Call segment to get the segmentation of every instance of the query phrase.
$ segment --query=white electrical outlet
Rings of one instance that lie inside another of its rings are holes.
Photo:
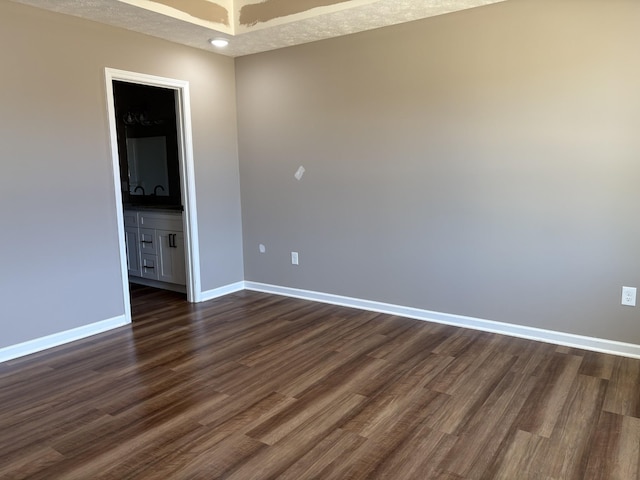
[[[630,287],[622,286],[622,305],[631,306],[636,306],[636,291],[637,291],[636,287]]]
[[[294,265],[298,265],[299,263],[298,252],[291,252],[291,263]]]

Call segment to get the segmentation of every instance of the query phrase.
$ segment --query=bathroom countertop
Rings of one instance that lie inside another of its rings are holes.
[[[180,213],[184,210],[182,205],[175,206],[163,205],[140,205],[124,204],[123,206],[125,210],[134,211],[148,211],[171,212]]]

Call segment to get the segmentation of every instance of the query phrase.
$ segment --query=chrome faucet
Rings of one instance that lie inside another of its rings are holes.
[[[161,185],[156,185],[154,188],[154,193],[152,194],[157,195],[157,189],[159,188],[164,192],[165,190],[163,186]]]
[[[142,192],[143,197],[145,194],[146,196],[144,188],[141,186],[137,186],[136,188],[135,186],[134,193],[138,191],[139,188]]]

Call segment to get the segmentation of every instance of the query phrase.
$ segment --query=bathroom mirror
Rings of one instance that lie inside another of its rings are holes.
[[[169,175],[167,161],[166,136],[155,136],[152,137],[127,138],[126,142],[129,171],[129,179],[128,186],[130,195],[151,195],[169,197]]]

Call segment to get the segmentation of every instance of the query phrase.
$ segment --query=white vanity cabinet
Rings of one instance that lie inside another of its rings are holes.
[[[186,285],[184,240],[182,224],[182,214],[178,212],[139,210],[125,210],[125,235],[129,276],[133,277],[179,285]]]

